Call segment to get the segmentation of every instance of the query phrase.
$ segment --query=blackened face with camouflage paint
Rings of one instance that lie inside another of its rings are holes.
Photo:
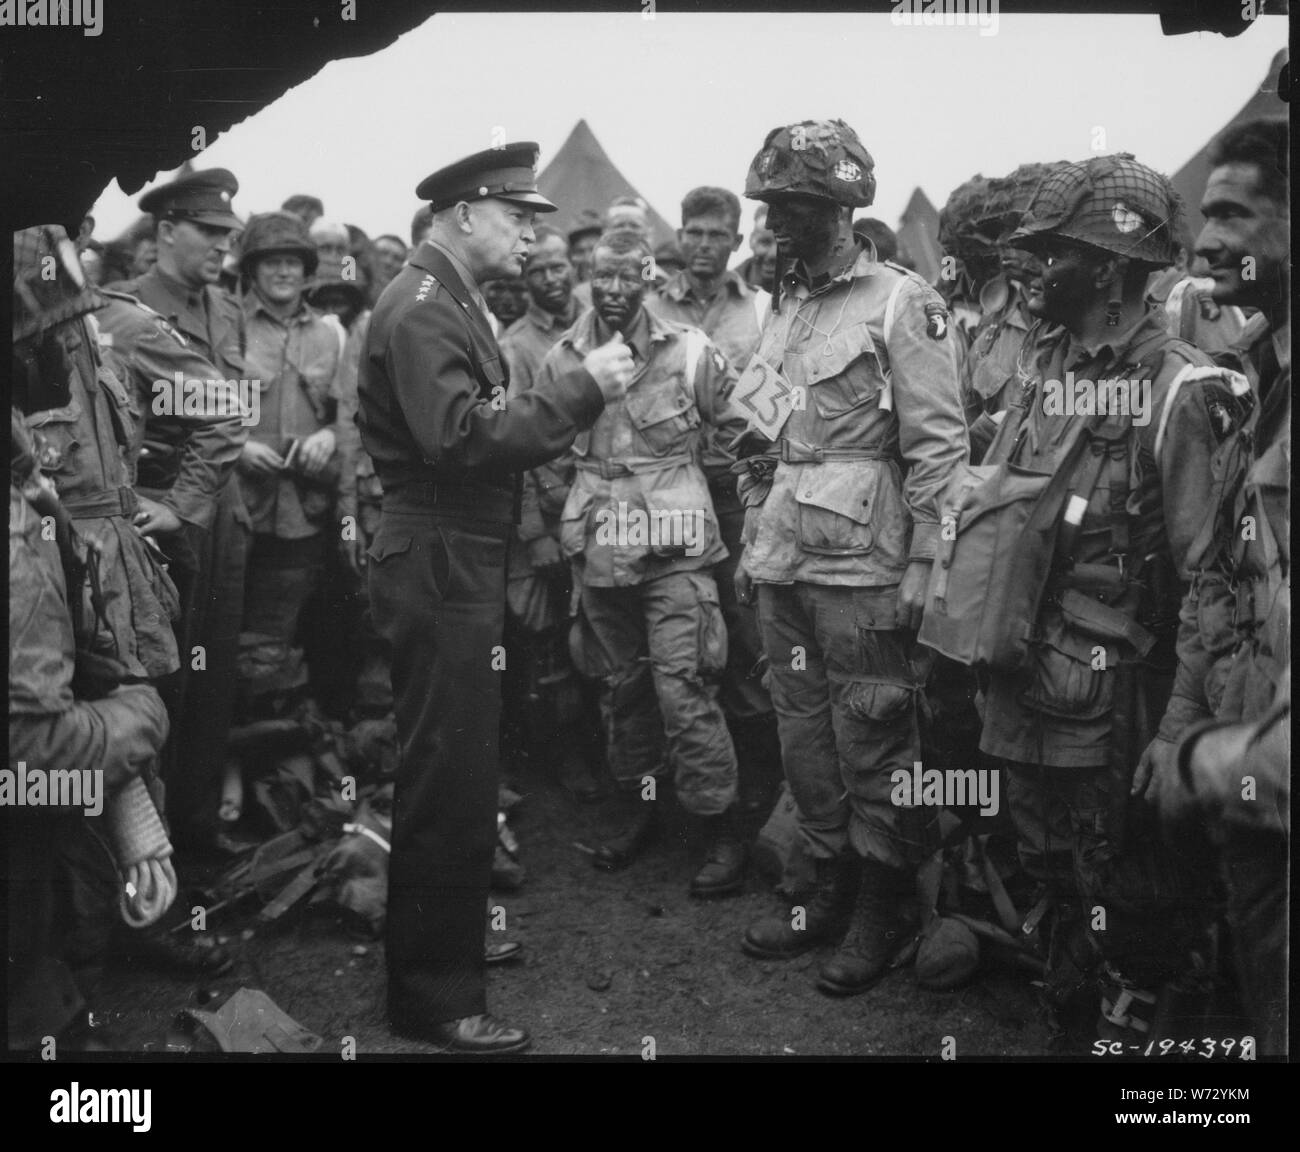
[[[768,200],[767,227],[774,236],[779,252],[787,259],[813,263],[823,258],[829,253],[837,238],[842,210],[835,202],[819,197],[791,193],[772,197]]]
[[[642,275],[647,265],[640,249],[617,254],[606,247],[599,246],[592,253],[592,300],[598,314],[607,327],[626,334],[638,317],[649,283]]]

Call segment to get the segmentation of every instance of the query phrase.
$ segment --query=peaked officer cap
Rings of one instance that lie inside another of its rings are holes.
[[[479,152],[441,169],[427,177],[417,186],[416,196],[428,202],[435,213],[462,201],[472,201],[491,197],[502,199],[530,207],[539,212],[557,211],[557,207],[538,192],[536,184],[536,166],[539,154],[538,144],[531,142],[520,142]]]

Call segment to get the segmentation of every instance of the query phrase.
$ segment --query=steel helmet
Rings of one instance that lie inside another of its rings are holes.
[[[748,198],[765,201],[774,195],[797,194],[812,196],[854,208],[871,206],[875,195],[874,162],[852,128],[841,120],[809,120],[771,130],[747,173],[744,195]]]
[[[1135,160],[1129,152],[1060,165],[1038,185],[1009,243],[1032,250],[1041,239],[1053,236],[1069,239],[1133,260],[1161,267],[1175,262],[1183,224],[1181,201],[1166,177]]]

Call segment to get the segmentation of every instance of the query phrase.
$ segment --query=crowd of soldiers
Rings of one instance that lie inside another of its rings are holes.
[[[1261,1055],[1285,1052],[1289,733],[1289,214],[1285,123],[1261,119],[1217,139],[1195,238],[1168,179],[1128,154],[1023,165],[1002,178],[972,177],[941,213],[942,276],[927,284],[880,221],[854,218],[875,196],[874,160],[843,121],[804,121],[771,131],[744,180],[760,211],[742,264],[741,199],[727,188],[697,187],[684,197],[676,243],[654,245],[644,203],[626,196],[569,230],[532,226],[522,275],[469,286],[505,362],[477,403],[498,410],[588,367],[605,401],[566,450],[522,472],[505,585],[504,746],[541,757],[577,801],[611,799],[622,829],[593,852],[597,868],[627,869],[661,832],[673,796],[698,832],[691,896],[740,893],[751,854],[739,817],[768,810],[783,774],[810,877],[797,902],[751,924],[740,945],[751,958],[777,961],[830,945],[816,985],[831,996],[865,992],[915,943],[918,870],[947,841],[941,808],[897,788],[925,760],[1001,775],[1032,910],[1022,925],[1041,951],[1044,1009],[1055,1022],[1082,1001],[1102,1039],[1199,1038],[1210,1002],[1228,986]],[[373,308],[427,264],[440,206],[425,203],[405,239],[331,221],[311,195],[240,220],[231,172],[191,172],[141,198],[148,222],[109,246],[52,224],[15,233],[10,533],[10,762],[28,772],[100,768],[108,790],[102,817],[66,805],[10,811],[10,1046],[84,1034],[87,983],[113,952],[199,976],[229,967],[226,951],[175,929],[173,848],[210,848],[239,809],[242,767],[226,746],[233,725],[287,712],[309,694],[346,721],[396,711],[389,665],[422,641],[394,635],[396,612],[363,577],[412,545],[379,525],[401,511],[383,486],[387,416],[365,394]],[[635,374],[616,386],[590,367],[590,353],[614,338],[627,348]],[[1064,383],[1132,382],[1132,404],[1082,402]]]

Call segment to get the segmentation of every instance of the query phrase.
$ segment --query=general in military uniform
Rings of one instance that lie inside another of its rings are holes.
[[[851,229],[852,209],[871,205],[874,195],[873,161],[851,128],[842,121],[808,121],[772,130],[751,166],[744,194],[769,204],[767,220],[789,265],[756,357],[737,386],[737,397],[770,425],[780,424],[773,461],[740,482],[749,507],[742,569],[755,585],[787,780],[799,808],[800,830],[817,868],[817,887],[802,926],[789,913],[758,921],[746,933],[744,949],[759,958],[785,958],[845,935],[841,949],[823,966],[818,987],[831,994],[861,993],[879,978],[907,938],[900,905],[929,846],[933,811],[893,804],[891,775],[920,759],[918,716],[930,659],[914,640],[939,529],[939,495],[968,451],[952,336],[942,300],[921,278],[896,265],[880,263]]]
[[[459,1052],[496,1053],[523,1050],[530,1037],[487,1015],[483,962],[487,896],[496,833],[499,721],[506,550],[518,509],[518,473],[564,452],[632,374],[626,347],[603,346],[555,381],[506,400],[508,380],[478,286],[489,278],[519,275],[531,241],[534,213],[555,208],[535,190],[536,144],[524,143],[481,152],[437,172],[419,184],[417,195],[431,204],[433,231],[383,292],[370,322],[359,387],[361,434],[383,488],[383,512],[369,555],[369,588],[376,629],[389,642],[401,762],[396,783],[387,927],[388,1011],[394,1029]]]

